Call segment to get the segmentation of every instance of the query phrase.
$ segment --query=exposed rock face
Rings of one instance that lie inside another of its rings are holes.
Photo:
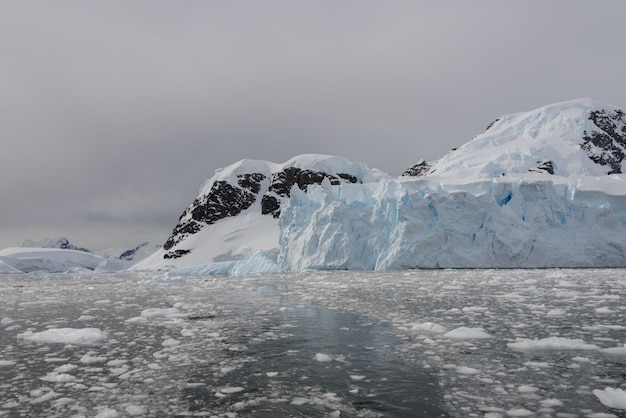
[[[212,224],[223,218],[237,215],[254,203],[261,188],[261,182],[267,177],[261,173],[244,173],[237,176],[237,184],[233,185],[226,181],[215,181],[209,193],[198,197],[182,214],[177,225],[164,245],[164,249],[168,250],[186,237],[199,231],[204,224]],[[171,254],[170,258],[176,258],[176,254]]]
[[[137,261],[145,257],[159,248],[155,244],[147,242],[143,242],[135,247],[135,248],[124,251],[117,257],[121,260],[132,261]]]
[[[344,173],[338,173],[337,176],[328,174],[323,172],[318,172],[310,170],[305,170],[295,167],[288,167],[283,170],[273,174],[268,190],[263,196],[261,204],[262,208],[262,214],[270,214],[275,218],[280,217],[280,202],[281,198],[290,197],[290,190],[296,184],[301,190],[306,191],[309,185],[316,184],[321,184],[325,178],[329,180],[331,184],[338,185],[343,182],[357,183],[358,179],[354,176]]]
[[[426,174],[431,168],[431,166],[423,159],[419,161],[414,165],[405,170],[402,176],[421,176]]]
[[[599,131],[585,132],[581,146],[587,153],[590,159],[596,163],[610,168],[607,174],[617,174],[622,173],[622,163],[626,154],[626,120],[624,112],[619,109],[609,113],[605,110],[591,111],[589,118],[599,129]]]
[[[545,172],[549,174],[554,175],[554,165],[552,161],[547,161],[543,162],[537,161],[538,165],[539,164],[536,168],[527,170],[530,172]]]

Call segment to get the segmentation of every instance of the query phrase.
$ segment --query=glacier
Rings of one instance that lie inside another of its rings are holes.
[[[500,116],[481,134],[435,161],[420,160],[397,178],[344,158],[318,154],[299,155],[282,164],[244,159],[217,172],[201,189],[199,195],[183,213],[164,247],[134,266],[132,270],[172,270],[173,275],[204,274],[238,276],[312,269],[386,270],[417,268],[539,268],[562,267],[626,267],[626,183],[622,175],[626,152],[626,114],[619,108],[584,98],[544,106],[533,110]]]
[[[312,187],[305,193],[294,188],[279,220],[280,234],[278,263],[283,269],[297,271],[311,269],[384,270],[419,268],[488,268],[611,267],[626,267],[626,189],[618,176],[573,179],[536,174],[515,177],[458,182],[432,177],[404,180],[384,180],[378,183],[331,186],[327,183]]]

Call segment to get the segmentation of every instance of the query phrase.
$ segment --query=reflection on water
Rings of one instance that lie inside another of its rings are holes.
[[[182,392],[190,399],[190,411],[200,411],[220,403],[244,402],[252,393],[260,400],[242,409],[238,412],[246,416],[263,417],[290,416],[328,416],[329,411],[342,412],[342,416],[442,417],[446,415],[441,408],[441,394],[437,393],[435,380],[423,370],[409,366],[393,356],[391,348],[400,342],[387,334],[389,324],[362,324],[363,319],[356,316],[315,306],[293,306],[283,297],[282,308],[277,318],[277,328],[289,330],[286,338],[262,342],[248,347],[247,353],[254,356],[255,360],[213,382],[216,387],[246,387],[245,391],[232,394],[227,400],[206,389],[190,388]],[[207,378],[203,370],[197,370],[192,379],[197,382]]]

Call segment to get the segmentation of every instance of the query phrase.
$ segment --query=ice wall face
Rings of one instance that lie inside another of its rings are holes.
[[[489,181],[456,186],[453,192],[442,190],[427,181],[397,182],[384,182],[378,185],[342,186],[338,188],[316,187],[307,194],[295,193],[285,208],[279,222],[281,228],[279,264],[287,270],[320,269],[374,269],[381,270],[415,268],[463,268],[626,267],[626,214],[621,210],[613,210],[607,202],[612,199],[622,209],[626,203],[626,197],[603,196],[603,192],[581,193],[577,196],[577,187],[545,181],[497,182]]]

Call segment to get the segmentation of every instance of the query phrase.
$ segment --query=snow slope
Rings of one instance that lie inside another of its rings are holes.
[[[485,132],[430,165],[426,173],[451,178],[464,178],[469,177],[492,178],[518,173],[523,174],[531,172],[551,172],[562,177],[579,176],[603,176],[607,174],[618,174],[622,172],[622,162],[626,153],[626,119],[623,111],[613,106],[601,104],[591,99],[579,99],[545,106],[531,111],[501,116],[492,123]]]

